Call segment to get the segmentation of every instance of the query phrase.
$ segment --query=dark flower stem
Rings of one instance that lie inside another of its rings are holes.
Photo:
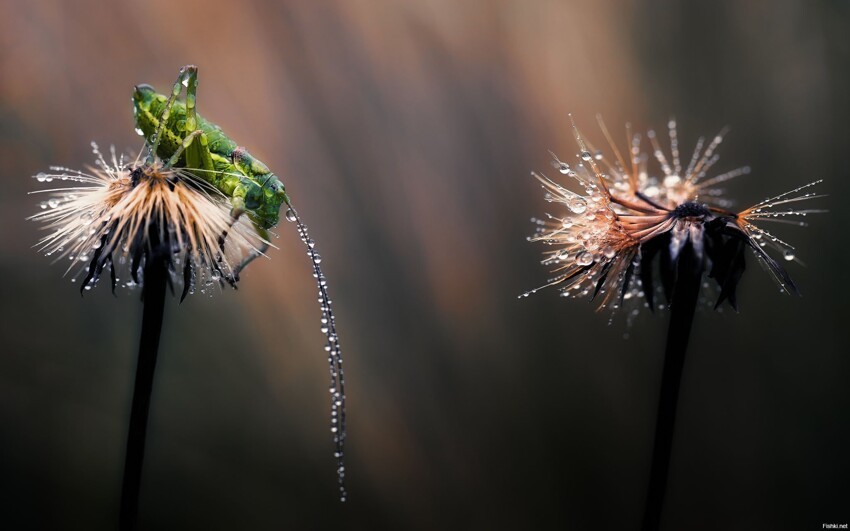
[[[671,303],[671,310],[658,408],[651,469],[642,531],[658,531],[667,483],[679,390],[686,351],[699,293],[703,270],[703,262],[695,257],[691,245],[687,244],[680,254],[677,269],[677,275]]]
[[[137,519],[140,485],[150,401],[157,355],[163,320],[164,302],[168,272],[165,261],[160,257],[149,257],[144,267],[142,290],[143,304],[143,319],[130,421],[121,498],[120,519],[120,530],[130,531],[137,529]]]

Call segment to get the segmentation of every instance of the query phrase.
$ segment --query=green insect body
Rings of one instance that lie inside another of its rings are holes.
[[[278,225],[281,204],[291,205],[284,186],[266,165],[223,133],[220,127],[202,118],[195,110],[197,83],[197,68],[191,65],[182,68],[170,96],[158,93],[149,85],[136,85],[133,95],[133,107],[137,129],[149,140],[151,151],[172,166],[185,168],[217,189],[230,199],[234,221],[244,213],[248,216],[260,236],[268,240],[268,229]],[[251,255],[237,269],[236,273],[267,249],[263,248]],[[185,102],[176,100],[184,85],[187,89]]]

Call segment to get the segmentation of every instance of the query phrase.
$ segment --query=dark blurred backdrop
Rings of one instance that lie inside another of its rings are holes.
[[[141,504],[142,522],[151,529],[637,529],[645,497],[666,315],[640,315],[627,341],[622,317],[612,324],[587,301],[561,300],[553,289],[519,301],[518,294],[545,281],[548,271],[537,263],[541,248],[525,241],[531,218],[547,209],[529,170],[549,170],[549,149],[570,158],[575,152],[567,112],[600,144],[593,116],[600,111],[613,131],[629,120],[639,129],[660,128],[675,113],[687,156],[697,137],[731,125],[718,170],[750,165],[754,173],[728,186],[741,207],[821,177],[829,214],[812,217],[810,228],[777,227],[807,265],[789,265],[804,297],[785,297],[751,258],[740,298],[741,313],[700,311],[685,368],[664,528],[698,530],[821,529],[821,523],[850,521],[850,405],[847,302],[848,226],[839,202],[850,194],[847,168],[850,4],[842,1],[703,2],[409,1],[79,2],[0,0],[0,279],[0,529],[111,529],[116,521],[141,306],[136,291],[113,297],[103,285],[81,298],[63,268],[31,249],[41,232],[24,218],[37,210],[33,175],[54,163],[79,168],[92,161],[89,141],[137,151],[130,104],[131,87],[144,81],[164,90],[187,62],[200,65],[199,109],[281,176],[323,253],[346,358],[349,406],[348,503],[337,503],[328,421],[327,376],[310,265],[292,225],[279,226],[278,250],[249,268],[238,291],[169,301],[153,400]]]

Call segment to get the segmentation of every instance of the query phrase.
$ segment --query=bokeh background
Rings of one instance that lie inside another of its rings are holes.
[[[133,129],[129,91],[139,82],[166,89],[183,63],[200,65],[199,109],[281,175],[323,255],[347,361],[349,502],[338,504],[328,422],[327,371],[309,262],[291,224],[279,226],[278,250],[246,271],[239,290],[169,302],[153,398],[141,504],[142,524],[149,529],[638,529],[649,466],[666,315],[640,315],[625,340],[626,326],[583,301],[561,300],[553,290],[519,301],[516,295],[546,281],[528,220],[547,208],[529,170],[550,171],[548,149],[568,159],[576,152],[566,116],[571,111],[590,138],[602,143],[593,118],[600,111],[613,131],[626,122],[660,129],[675,114],[686,151],[702,136],[731,125],[718,170],[749,164],[754,172],[728,186],[741,206],[822,177],[828,214],[812,218],[810,228],[775,226],[807,265],[789,265],[804,297],[785,297],[752,259],[742,287],[740,313],[700,311],[686,363],[664,523],[667,530],[820,529],[822,523],[850,521],[850,402],[847,311],[848,223],[841,210],[850,190],[846,158],[850,135],[850,4],[842,1],[428,1],[226,2],[0,0],[0,346],[0,529],[114,529],[141,311],[137,291],[113,296],[102,286],[82,298],[57,265],[31,249],[41,232],[24,218],[37,210],[33,175],[53,164],[80,167],[91,162],[90,140],[132,152],[142,146]]]

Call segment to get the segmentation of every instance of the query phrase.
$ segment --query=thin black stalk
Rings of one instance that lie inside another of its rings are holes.
[[[149,257],[144,267],[143,278],[143,314],[142,327],[130,420],[122,489],[120,515],[120,530],[125,531],[136,530],[141,476],[152,386],[163,319],[164,303],[168,272],[165,261],[160,257]]]
[[[660,394],[659,398],[652,460],[647,497],[642,528],[643,531],[658,531],[667,483],[679,390],[686,352],[699,293],[703,270],[702,260],[697,259],[689,242],[681,252],[677,267],[677,275],[670,308],[671,312],[668,330]]]

